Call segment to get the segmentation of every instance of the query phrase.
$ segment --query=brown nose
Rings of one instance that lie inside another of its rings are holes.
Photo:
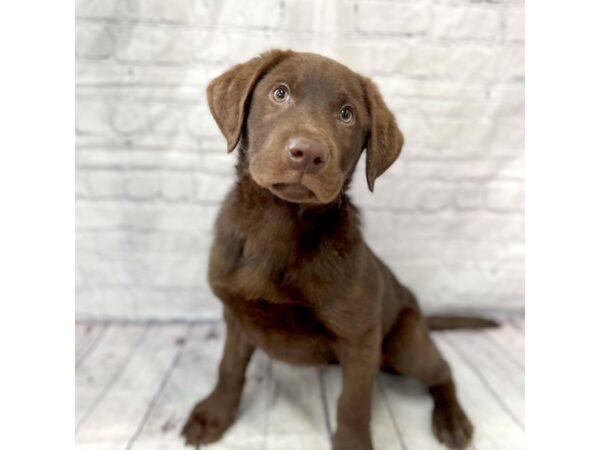
[[[304,173],[314,173],[321,169],[326,164],[326,149],[324,145],[317,141],[305,138],[294,137],[289,140],[287,144],[287,150],[289,161],[291,167]]]

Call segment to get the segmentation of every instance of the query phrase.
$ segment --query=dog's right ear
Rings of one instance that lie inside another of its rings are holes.
[[[272,50],[244,63],[235,66],[211,82],[207,88],[207,95],[210,111],[227,141],[227,149],[229,153],[234,150],[240,138],[249,107],[250,98],[255,87],[261,77],[292,52],[288,51]]]

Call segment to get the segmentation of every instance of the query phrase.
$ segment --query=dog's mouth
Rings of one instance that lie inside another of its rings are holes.
[[[250,176],[255,183],[261,187],[267,190],[273,195],[278,198],[291,203],[304,204],[327,204],[334,200],[340,191],[342,183],[337,178],[335,174],[331,175],[326,183],[321,177],[316,177],[312,174],[303,174],[297,171],[289,170],[285,170],[274,175],[272,171],[266,171],[258,170],[257,166],[251,160],[249,170]]]
[[[278,197],[289,202],[298,203],[318,203],[319,201],[316,195],[311,190],[301,183],[275,183],[270,186],[269,190]]]

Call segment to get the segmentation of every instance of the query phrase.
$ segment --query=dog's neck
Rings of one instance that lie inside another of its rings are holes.
[[[258,279],[263,279],[280,287],[285,279],[290,288],[292,281],[301,275],[307,261],[314,261],[318,254],[325,255],[323,260],[328,265],[331,261],[330,255],[339,258],[356,251],[362,241],[357,210],[346,195],[342,194],[337,201],[326,205],[300,205],[284,201],[254,182],[244,164],[243,157],[237,168],[237,183],[225,203],[219,219],[218,232],[227,249],[224,253],[229,259],[229,266],[232,271],[242,267],[253,272]]]

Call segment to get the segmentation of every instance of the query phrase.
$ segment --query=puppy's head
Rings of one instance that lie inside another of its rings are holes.
[[[350,178],[363,149],[367,152],[366,176],[369,188],[373,190],[375,180],[398,158],[403,142],[403,137],[375,85],[368,79],[357,74],[337,62],[315,54],[276,50],[265,53],[243,64],[237,65],[210,83],[207,91],[210,110],[227,141],[228,151],[234,150],[239,142],[243,140],[251,178],[259,185],[288,202],[325,204],[332,202],[340,195]]]

